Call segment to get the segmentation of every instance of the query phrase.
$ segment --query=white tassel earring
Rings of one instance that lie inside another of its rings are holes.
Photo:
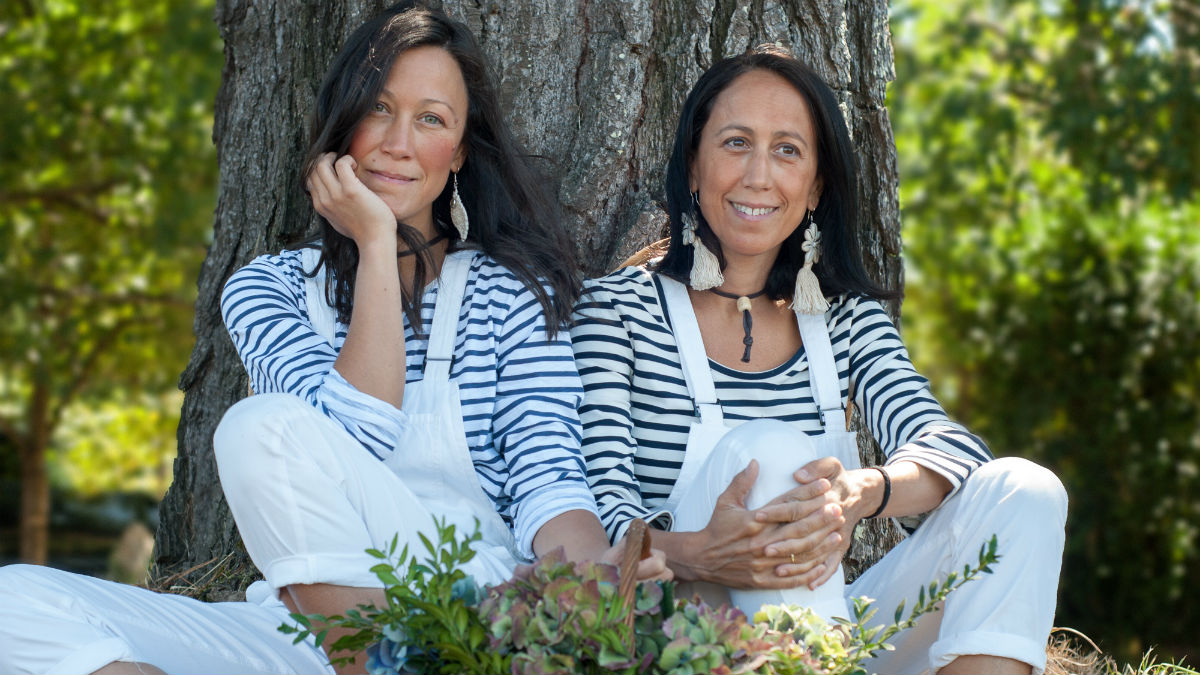
[[[723,285],[724,281],[719,262],[715,255],[704,245],[697,232],[697,224],[693,209],[690,208],[682,213],[682,244],[693,246],[693,261],[690,277],[690,286],[696,290],[705,290]],[[697,194],[693,192],[692,197],[694,210],[699,211]]]
[[[805,256],[803,265],[797,274],[793,298],[790,308],[801,314],[823,314],[830,306],[821,291],[818,279],[812,269],[813,264],[818,260],[820,253],[820,233],[810,210],[809,226],[805,231],[802,246]]]
[[[460,237],[460,241],[465,242],[469,231],[469,219],[465,208],[459,195],[457,181],[457,174],[453,173],[453,190],[450,210],[451,220]]]

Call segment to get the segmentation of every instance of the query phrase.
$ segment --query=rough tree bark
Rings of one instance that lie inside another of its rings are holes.
[[[893,76],[886,0],[632,0],[628,2],[540,0],[473,1],[450,0],[442,6],[475,30],[500,78],[503,102],[518,135],[530,150],[544,157],[548,173],[558,178],[567,221],[588,273],[599,274],[663,232],[661,183],[678,109],[691,83],[715,60],[767,41],[779,41],[816,69],[837,92],[855,140],[861,165],[860,184],[868,233],[863,252],[870,272],[890,287],[902,284],[895,149],[884,101],[885,85]],[[180,385],[186,391],[173,485],[162,505],[156,557],[160,576],[224,557],[233,576],[215,586],[235,586],[252,572],[219,488],[211,446],[212,433],[223,412],[246,393],[247,380],[221,323],[217,304],[226,277],[254,256],[278,248],[311,226],[312,210],[297,184],[306,117],[323,71],[347,33],[384,3],[366,0],[326,3],[273,0],[218,0],[216,20],[225,43],[226,64],[217,101],[215,131],[221,175],[212,246],[201,272],[195,324],[197,343]],[[882,554],[896,539],[872,523],[872,538],[883,545],[856,544],[851,553],[854,570]],[[863,444],[866,459],[878,452],[869,441]]]

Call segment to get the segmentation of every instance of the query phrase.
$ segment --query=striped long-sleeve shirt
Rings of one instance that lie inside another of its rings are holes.
[[[523,554],[532,558],[532,539],[544,522],[574,508],[596,512],[580,452],[580,423],[577,412],[582,392],[566,331],[549,340],[545,330],[545,316],[536,298],[513,273],[481,253],[472,260],[459,320],[450,377],[459,387],[467,445],[481,485],[512,529]],[[404,413],[387,403],[357,390],[332,367],[346,336],[347,326],[338,322],[333,346],[314,331],[307,312],[304,277],[299,250],[261,256],[235,273],[225,285],[221,306],[224,320],[256,392],[285,392],[300,397],[343,426],[362,447],[380,459],[396,451],[395,442],[409,421]],[[417,337],[405,317],[406,381],[421,381],[439,283],[435,280],[424,291],[421,307],[423,337]]]
[[[695,413],[683,376],[676,342],[665,315],[663,295],[652,274],[640,268],[626,268],[603,278],[586,282],[583,296],[576,308],[572,340],[585,392],[581,414],[588,478],[610,537],[618,536],[632,518],[657,518],[678,476]],[[972,469],[992,458],[983,441],[949,419],[929,390],[928,381],[915,370],[891,320],[875,300],[849,295],[834,299],[826,315],[843,401],[854,382],[854,401],[890,463],[909,459],[949,479],[954,494]],[[807,358],[802,348],[785,363],[763,372],[742,372],[709,361],[726,424],[733,426],[750,419],[772,418],[795,423],[812,435],[822,433],[810,386]]]

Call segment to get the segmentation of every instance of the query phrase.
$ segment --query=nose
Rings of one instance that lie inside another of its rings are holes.
[[[769,188],[771,184],[770,163],[769,152],[765,149],[757,149],[747,156],[743,180],[744,187],[750,189],[761,190]]]
[[[390,156],[400,158],[411,155],[412,133],[412,126],[401,117],[397,117],[386,129],[379,149]]]

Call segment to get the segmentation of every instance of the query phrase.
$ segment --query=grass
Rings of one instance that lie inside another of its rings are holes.
[[[1094,642],[1084,634],[1071,628],[1053,628],[1047,647],[1048,662],[1045,675],[1200,675],[1200,672],[1179,662],[1159,662],[1152,648],[1145,653],[1139,663],[1120,665],[1112,658],[1103,654]]]

